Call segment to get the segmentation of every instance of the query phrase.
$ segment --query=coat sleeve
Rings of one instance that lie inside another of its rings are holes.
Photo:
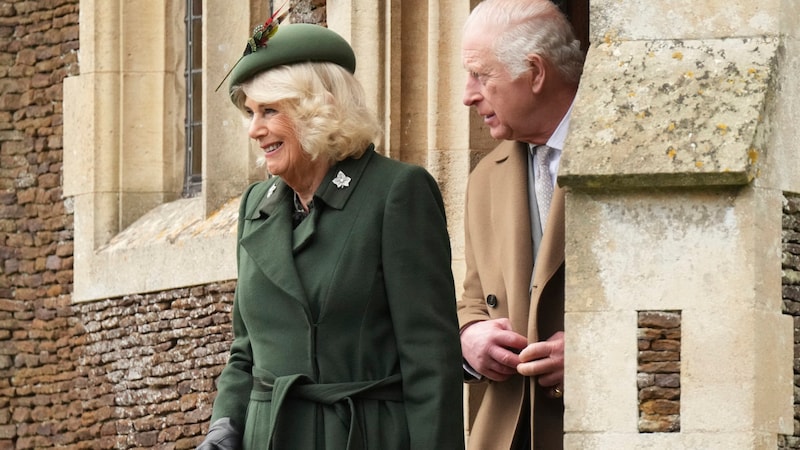
[[[405,406],[412,449],[464,449],[462,406],[463,399],[461,357],[456,311],[454,285],[451,266],[451,252],[443,203],[438,186],[431,176],[421,167],[413,166],[397,177],[388,195],[382,234],[382,255],[387,294],[399,352]]]
[[[229,418],[232,425],[240,431],[244,431],[244,423],[252,385],[252,351],[247,330],[243,322],[239,309],[238,286],[234,298],[232,318],[232,324],[234,339],[232,344],[228,361],[217,382],[217,395],[213,407],[211,423],[222,418]],[[239,258],[239,244],[244,226],[245,217],[248,211],[248,200],[257,184],[252,184],[243,194],[238,217],[237,244],[237,265]],[[253,194],[254,198],[259,196]]]

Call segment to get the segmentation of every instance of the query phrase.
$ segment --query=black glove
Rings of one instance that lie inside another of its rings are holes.
[[[205,439],[197,448],[197,450],[236,450],[240,448],[242,436],[240,431],[231,423],[230,418],[225,417],[217,420],[211,425]]]

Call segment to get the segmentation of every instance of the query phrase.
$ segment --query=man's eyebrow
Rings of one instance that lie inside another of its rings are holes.
[[[472,61],[465,61],[463,64],[464,69],[465,69],[470,72],[479,73],[482,71],[482,65],[476,62]]]

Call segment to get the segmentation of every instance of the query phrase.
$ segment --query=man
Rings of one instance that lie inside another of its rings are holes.
[[[469,74],[463,101],[481,114],[493,138],[504,141],[481,161],[470,176],[467,192],[465,223],[466,272],[463,295],[459,303],[462,351],[468,381],[488,381],[469,439],[469,449],[559,449],[563,447],[564,293],[564,194],[555,181],[572,106],[585,58],[566,18],[549,0],[485,0],[474,9],[465,24],[462,45],[462,61]]]

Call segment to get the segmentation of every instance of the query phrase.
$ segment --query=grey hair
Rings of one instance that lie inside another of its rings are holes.
[[[529,68],[527,56],[531,54],[538,54],[556,68],[565,81],[578,84],[582,73],[585,55],[580,48],[580,41],[576,39],[571,25],[561,11],[550,0],[484,0],[473,9],[464,26],[464,32],[475,32],[473,25],[480,23],[494,26],[503,31],[494,39],[492,49],[496,57],[507,69],[513,78],[517,78]]]

